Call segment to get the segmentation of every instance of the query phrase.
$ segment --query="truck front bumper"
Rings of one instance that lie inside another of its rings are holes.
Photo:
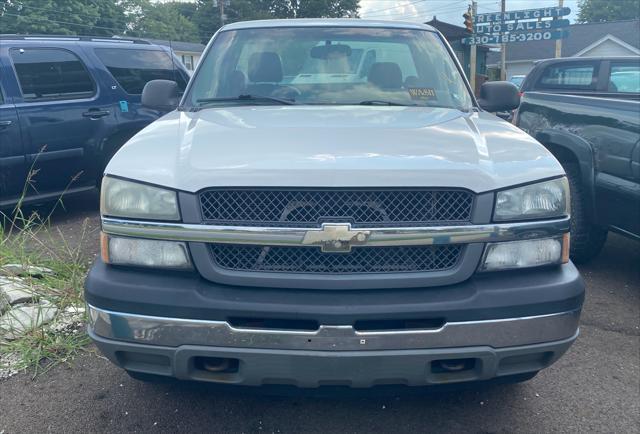
[[[114,364],[131,371],[174,377],[181,379],[248,385],[281,384],[309,387],[328,385],[363,387],[386,384],[397,384],[415,386],[491,379],[496,377],[535,372],[552,364],[568,349],[578,335],[579,311],[523,318],[449,323],[437,329],[405,331],[359,332],[348,326],[322,326],[316,331],[238,329],[223,321],[188,320],[153,317],[106,311],[89,305],[90,320],[89,333],[98,347]],[[442,366],[454,367],[450,371]]]
[[[584,297],[584,285],[573,264],[549,268],[477,275],[462,283],[441,287],[379,290],[331,291],[236,287],[215,284],[196,275],[126,269],[107,266],[98,260],[86,282],[85,293],[89,308],[89,333],[102,352],[116,365],[131,371],[195,380],[246,385],[285,384],[306,387],[333,385],[364,387],[383,384],[426,385],[480,380],[539,371],[555,362],[570,346],[578,334],[579,317]],[[404,320],[417,320],[421,326],[395,329],[384,324],[402,324]],[[261,319],[277,320],[283,327],[260,327]],[[304,327],[287,327],[298,322],[302,320]]]

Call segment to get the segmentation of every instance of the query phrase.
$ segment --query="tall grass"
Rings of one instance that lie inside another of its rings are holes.
[[[15,207],[7,212],[0,211],[0,276],[2,267],[11,264],[19,264],[21,269],[26,270],[31,266],[45,267],[53,271],[36,277],[27,273],[21,273],[19,282],[27,287],[39,299],[50,303],[58,308],[58,315],[53,324],[62,318],[68,308],[84,306],[82,287],[90,261],[83,256],[83,245],[90,236],[87,219],[73,232],[74,243],[70,243],[64,233],[51,225],[51,217],[58,208],[64,208],[63,198],[70,186],[76,181],[80,174],[76,175],[68,184],[65,190],[56,201],[45,208],[31,208],[24,205],[29,191],[37,191],[36,176],[38,172],[34,161],[20,197]],[[67,330],[46,325],[37,329],[32,330],[17,339],[7,340],[0,335],[0,368],[6,368],[10,360],[12,370],[32,370],[34,376],[49,369],[59,363],[68,362],[90,342],[84,330]],[[47,213],[39,214],[42,209]]]

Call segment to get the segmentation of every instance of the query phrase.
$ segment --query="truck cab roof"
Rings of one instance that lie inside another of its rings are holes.
[[[260,28],[306,27],[342,27],[383,28],[406,29],[436,31],[433,27],[425,24],[399,21],[338,18],[332,19],[302,18],[290,19],[258,20],[232,23],[222,27],[221,31]]]

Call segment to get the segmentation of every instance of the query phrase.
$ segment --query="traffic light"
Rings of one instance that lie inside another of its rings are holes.
[[[475,32],[474,31],[473,24],[473,19],[471,6],[470,5],[467,11],[467,12],[463,14],[464,19],[464,25],[467,31],[471,33]]]

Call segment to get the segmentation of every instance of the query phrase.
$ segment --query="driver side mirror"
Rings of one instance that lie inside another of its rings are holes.
[[[141,99],[142,105],[149,108],[161,111],[169,111],[173,110],[178,106],[179,100],[179,96],[177,82],[169,80],[158,79],[147,82],[143,89]]]
[[[478,100],[479,105],[485,110],[491,112],[501,112],[510,111],[518,108],[520,101],[519,88],[512,83],[505,81],[496,81],[492,82],[486,82],[481,86],[480,93],[480,97]]]

